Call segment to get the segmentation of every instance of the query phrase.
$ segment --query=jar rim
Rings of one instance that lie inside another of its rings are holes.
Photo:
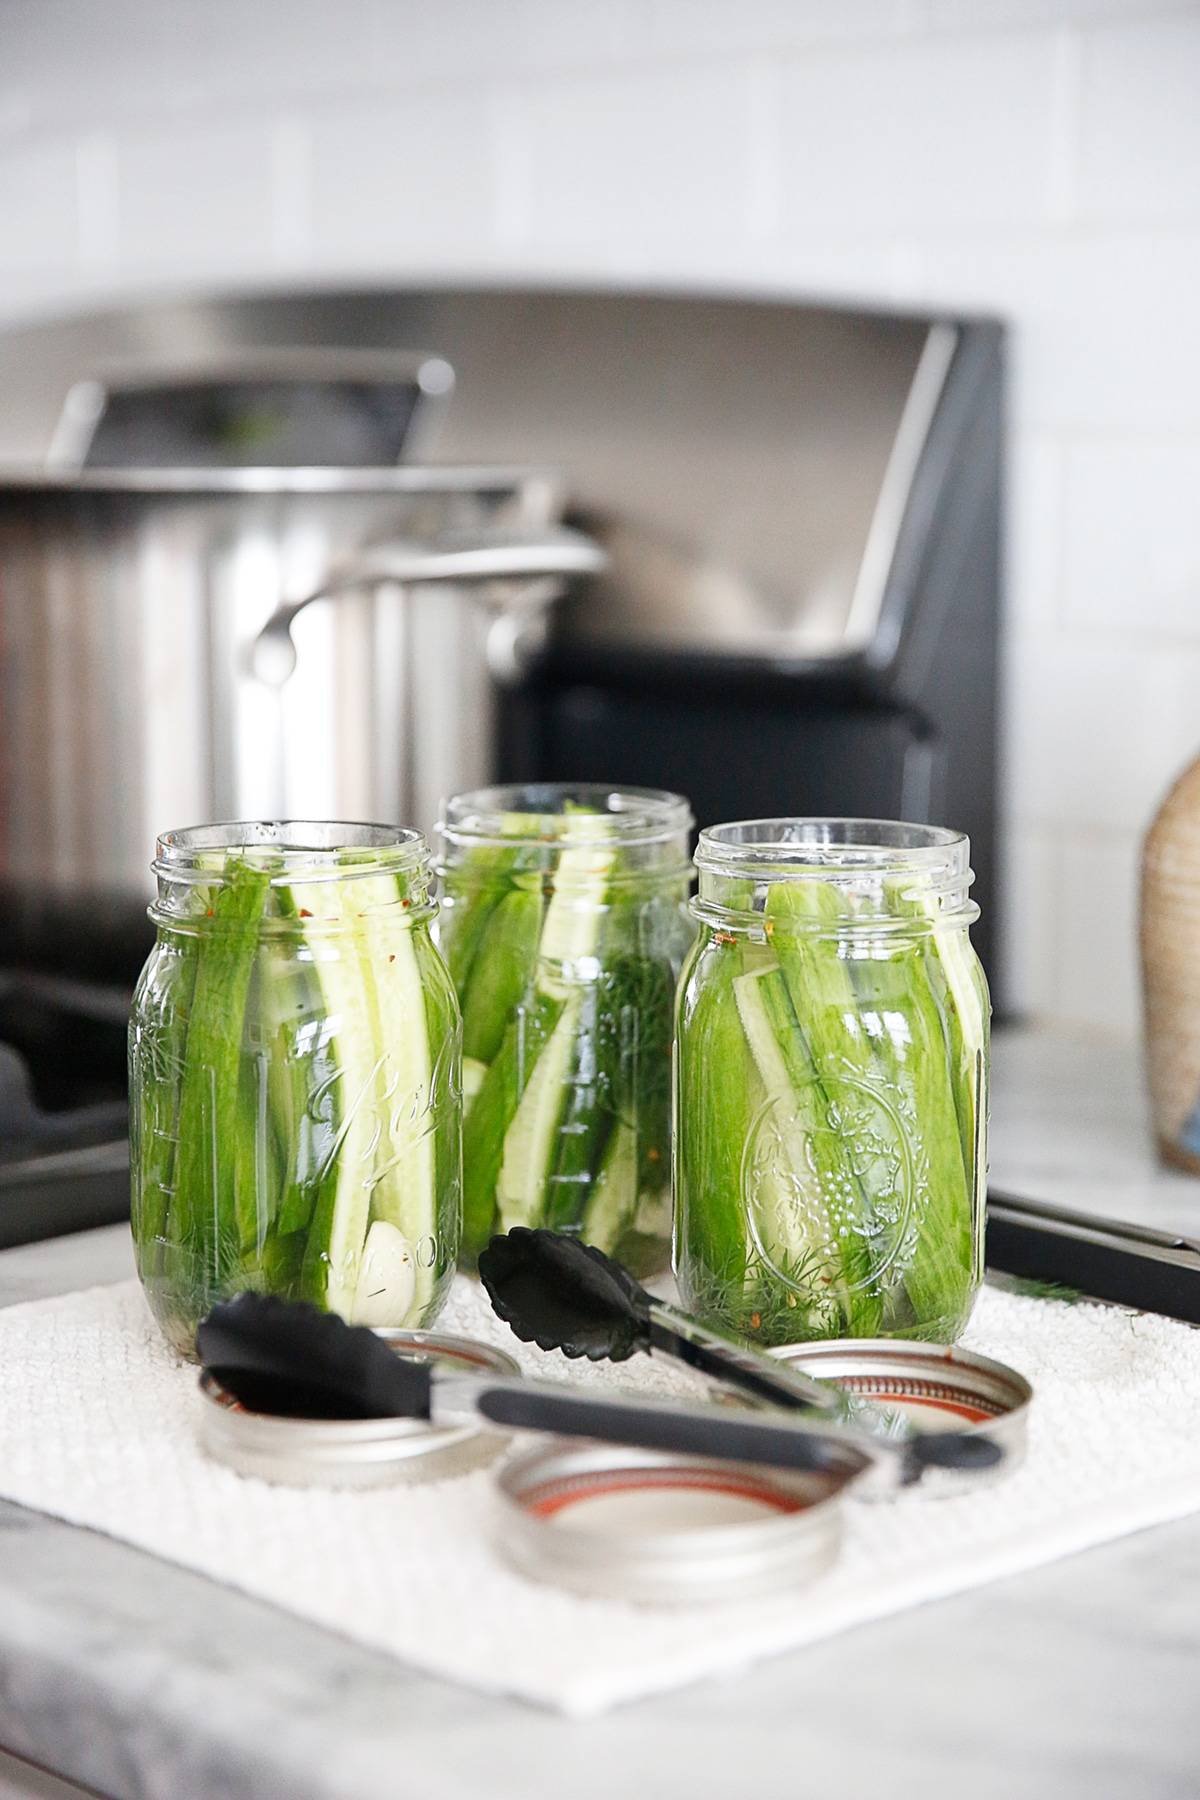
[[[151,868],[159,879],[173,882],[212,881],[215,873],[210,859],[216,853],[268,851],[283,853],[286,866],[275,879],[293,883],[300,868],[306,881],[343,879],[420,869],[430,854],[424,834],[416,828],[369,822],[285,819],[281,820],[225,821],[173,829],[159,835]],[[345,852],[366,852],[360,865],[339,860]]]
[[[602,782],[501,784],[451,795],[444,803],[437,831],[444,842],[454,844],[515,846],[538,841],[554,843],[569,838],[572,846],[652,844],[687,834],[695,821],[686,797],[664,789],[618,786]],[[614,823],[592,835],[579,825],[591,813]],[[527,833],[512,830],[513,815],[527,815],[531,825]]]
[[[886,819],[798,815],[733,821],[702,829],[694,859],[699,869],[730,875],[776,870],[781,875],[811,872],[826,876],[838,870],[861,872],[867,868],[912,867],[965,869],[969,851],[968,835],[952,828]]]

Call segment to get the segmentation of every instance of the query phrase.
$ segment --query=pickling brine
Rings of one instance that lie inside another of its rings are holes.
[[[172,1344],[191,1355],[196,1325],[217,1300],[250,1289],[308,1301],[356,1322],[399,1327],[426,1326],[439,1310],[455,1266],[461,1219],[461,1027],[452,984],[429,934],[428,851],[419,833],[384,827],[289,823],[224,825],[166,834],[157,845],[156,943],[137,987],[130,1024],[132,1220],[138,1270],[151,1306]]]
[[[464,1257],[472,1264],[493,1233],[517,1225],[544,1226],[578,1235],[643,1274],[667,1264],[670,1240],[670,1060],[676,975],[692,933],[687,911],[689,810],[678,796],[654,791],[538,786],[491,789],[452,798],[441,828],[443,905],[438,934],[458,991],[464,1017]]]
[[[985,981],[968,936],[978,910],[969,900],[968,840],[955,832],[889,822],[781,819],[715,827],[700,834],[698,936],[679,988],[675,1077],[675,1265],[682,1297],[697,1315],[770,1345],[837,1336],[898,1336],[952,1342],[965,1327],[981,1280],[986,1154],[989,1006]]]

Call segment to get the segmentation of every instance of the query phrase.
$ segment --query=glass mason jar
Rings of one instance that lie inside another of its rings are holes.
[[[697,854],[699,935],[679,986],[675,1071],[675,1267],[683,1300],[698,1316],[768,1345],[822,1337],[906,1337],[952,1343],[967,1322],[982,1275],[990,1011],[986,983],[968,936],[979,909],[969,899],[968,840],[961,834],[925,826],[861,820],[773,819],[714,827],[701,833]]]
[[[587,786],[494,787],[450,799],[441,825],[443,909],[437,930],[464,1012],[464,1256],[472,1265],[492,1233],[517,1225],[544,1226],[581,1235],[641,1274],[667,1265],[670,1239],[670,1061],[675,981],[693,931],[687,911],[689,810],[686,800],[667,792]]]
[[[155,921],[159,934],[135,992],[130,1027],[132,1221],[138,1270],[153,1311],[175,1348],[191,1355],[196,1325],[217,1300],[248,1288],[306,1301],[360,1323],[421,1327],[435,1318],[453,1274],[461,1221],[461,1029],[455,994],[432,938],[427,845],[419,832],[371,825],[289,822],[218,825],[168,833],[157,841]]]

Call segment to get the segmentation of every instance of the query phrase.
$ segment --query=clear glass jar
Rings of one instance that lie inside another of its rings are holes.
[[[461,1224],[461,1026],[453,988],[432,939],[427,846],[420,832],[368,825],[289,822],[218,825],[168,833],[157,841],[155,921],[159,934],[135,992],[130,1027],[132,1221],[138,1270],[153,1311],[174,1347],[189,1356],[197,1323],[217,1300],[247,1288],[302,1299],[369,1325],[424,1327],[438,1313],[453,1273]]]
[[[700,889],[692,907],[701,929],[679,986],[675,1069],[675,1268],[684,1303],[699,1316],[768,1345],[837,1336],[893,1336],[952,1342],[965,1328],[982,1275],[990,1011],[986,983],[968,936],[979,909],[969,899],[968,840],[960,834],[925,826],[858,820],[774,819],[714,827],[701,833],[696,856]]]
[[[670,1059],[675,981],[693,931],[687,911],[689,807],[673,793],[586,786],[497,787],[449,800],[441,828],[443,905],[438,934],[459,995],[464,1019],[464,1257],[472,1264],[492,1233],[520,1224],[578,1233],[641,1274],[667,1265],[670,1239]]]

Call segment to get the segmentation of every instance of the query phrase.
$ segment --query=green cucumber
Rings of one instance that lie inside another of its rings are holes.
[[[521,842],[540,821],[519,812],[500,815],[500,839],[514,839],[511,848],[507,842],[478,844],[466,850],[444,876],[445,893],[443,906],[436,924],[437,941],[443,953],[460,1001],[464,999],[491,917],[515,884],[527,886],[540,894],[542,883],[540,868],[547,856],[543,844],[527,846]]]
[[[874,1025],[871,1038],[883,1083],[898,1097],[912,1149],[912,1177],[915,1208],[904,1286],[913,1316],[913,1328],[952,1338],[961,1327],[979,1275],[975,1254],[976,1094],[966,1068],[953,990],[946,980],[934,932],[925,930],[889,953],[865,961],[858,975],[864,1017]],[[886,883],[888,906],[901,917],[925,920],[929,915],[903,891],[910,883]]]
[[[542,991],[565,1000],[578,986],[577,964],[596,955],[604,921],[609,882],[616,860],[616,848],[602,840],[612,832],[613,822],[604,815],[571,812],[562,820],[562,847],[559,852],[539,945],[538,984]]]
[[[674,1222],[675,1260],[687,1302],[703,1314],[731,1319],[737,1315],[746,1269],[746,1231],[742,1189],[742,1162],[762,1094],[734,1000],[732,983],[741,962],[736,947],[721,942],[697,946],[683,972],[679,990],[674,1073],[675,1195]]]
[[[583,1236],[587,1242],[610,1254],[614,1252],[625,1233],[634,1223],[639,1201],[638,1184],[639,1148],[637,1131],[625,1121],[619,1119],[610,1134],[597,1177],[591,1190],[583,1220]]]
[[[237,1261],[240,1239],[236,1209],[234,1148],[238,1133],[238,1109],[243,1021],[259,940],[259,926],[269,888],[269,874],[239,857],[228,858],[224,883],[213,897],[214,928],[199,939],[179,1112],[179,1141],[168,1231],[174,1256],[178,1259],[180,1280],[172,1284],[178,1293],[195,1295],[197,1315],[207,1310],[207,1298],[219,1289],[226,1271]]]
[[[527,993],[536,966],[542,919],[541,893],[514,889],[501,900],[487,922],[462,1002],[464,1057],[488,1065],[496,1055],[513,1011]]]
[[[477,1060],[464,1057],[462,1068],[462,1081],[464,1116],[468,1113],[485,1080],[489,1065]]]
[[[331,1052],[337,1064],[337,1130],[318,1175],[318,1189],[302,1274],[307,1298],[353,1320],[369,1226],[377,1220],[392,1226],[410,1244],[415,1272],[413,1293],[391,1295],[394,1325],[425,1316],[434,1294],[434,1269],[416,1254],[422,1239],[437,1237],[438,1193],[432,1115],[433,1071],[424,987],[410,922],[403,912],[404,890],[395,876],[363,874],[351,879],[292,884],[289,903],[301,928],[329,1028]]]
[[[579,994],[573,992],[563,1005],[558,1021],[536,1062],[504,1138],[502,1156],[495,1191],[500,1230],[506,1231],[517,1225],[540,1224],[544,1213],[549,1179],[554,1168],[576,1046],[581,1002]]]
[[[823,1129],[823,1095],[780,968],[768,967],[738,976],[733,983],[737,1011],[765,1092],[766,1107],[757,1124],[754,1199],[747,1195],[745,1213],[754,1245],[765,1262],[784,1277],[811,1311],[810,1328],[826,1332],[836,1327],[838,1305],[849,1322],[862,1311],[865,1297],[858,1291],[863,1275],[856,1237],[841,1238],[829,1205],[843,1200],[848,1177],[838,1142]]]
[[[175,1186],[180,1104],[185,1071],[187,1030],[194,990],[198,945],[194,932],[165,937],[141,976],[132,1006],[129,1043],[131,1087],[136,1069],[143,1104],[131,1109],[130,1160],[134,1174],[131,1224],[142,1280],[156,1284],[161,1279],[171,1201]]]
[[[536,993],[511,1021],[498,1054],[486,1071],[463,1125],[463,1248],[468,1261],[476,1258],[496,1228],[496,1191],[508,1132],[528,1084],[563,1012],[563,1001]]]
[[[877,1217],[872,1179],[858,1165],[848,1142],[834,1121],[847,1090],[863,1092],[871,1087],[874,1054],[858,1008],[857,995],[839,935],[848,921],[844,898],[830,882],[772,883],[766,901],[767,930],[787,988],[816,1089],[810,1092],[812,1151],[828,1195],[840,1194],[838,1231],[851,1335],[869,1336],[882,1327],[883,1305],[875,1273],[889,1253],[887,1228],[891,1194],[882,1194],[883,1208]],[[846,1215],[857,1215],[857,1225]]]
[[[609,1010],[610,994],[605,982],[592,980],[578,988],[574,1052],[564,1094],[556,1142],[551,1146],[552,1166],[547,1177],[542,1222],[549,1229],[575,1231],[580,1227],[615,1119],[618,1022]]]
[[[270,1096],[273,1057],[269,1045],[258,1043],[243,1049],[239,1077],[236,1124],[232,1145],[234,1190],[234,1209],[240,1253],[252,1253],[264,1243],[277,1216],[283,1181],[283,1170],[278,1139],[272,1126]],[[259,1015],[252,988],[247,1010],[250,1018]]]
[[[507,1132],[495,1193],[501,1230],[554,1218],[574,1223],[583,1207],[578,1188],[585,1185],[604,1125],[596,1100],[596,997],[594,976],[579,966],[596,956],[604,923],[609,878],[616,860],[615,847],[601,840],[611,834],[612,823],[604,816],[578,811],[562,818],[562,839],[538,946],[537,985],[540,994],[563,1002],[563,1011],[539,1060]]]
[[[943,923],[939,900],[922,878],[911,876],[893,879],[885,884],[888,907],[899,916],[923,919],[931,925],[924,946],[924,963],[946,1024],[956,1108],[965,1165],[969,1170],[987,1170],[987,1116],[980,1099],[988,1052],[990,1005],[986,978],[970,944],[965,926]]]
[[[385,1078],[379,1095],[379,1119],[385,1142],[382,1155],[377,1152],[370,1193],[370,1219],[391,1225],[407,1239],[415,1259],[415,1284],[411,1307],[397,1323],[426,1316],[434,1293],[434,1261],[417,1253],[418,1247],[436,1239],[439,1214],[434,1115],[438,1096],[428,1022],[426,991],[410,923],[396,914],[394,903],[383,911],[369,909],[364,920],[368,984]],[[455,1030],[450,1049],[457,1056],[458,1034]],[[439,1071],[445,1081],[450,1071]]]
[[[428,1041],[433,1053],[426,1100],[428,1122],[432,1133],[436,1186],[436,1213],[429,1228],[433,1241],[415,1241],[419,1269],[428,1268],[435,1306],[452,1279],[460,1248],[463,1186],[461,1090],[461,1020],[456,995],[446,967],[428,933],[421,931],[412,937],[424,991]],[[418,1273],[418,1292],[424,1289],[424,1277]]]

